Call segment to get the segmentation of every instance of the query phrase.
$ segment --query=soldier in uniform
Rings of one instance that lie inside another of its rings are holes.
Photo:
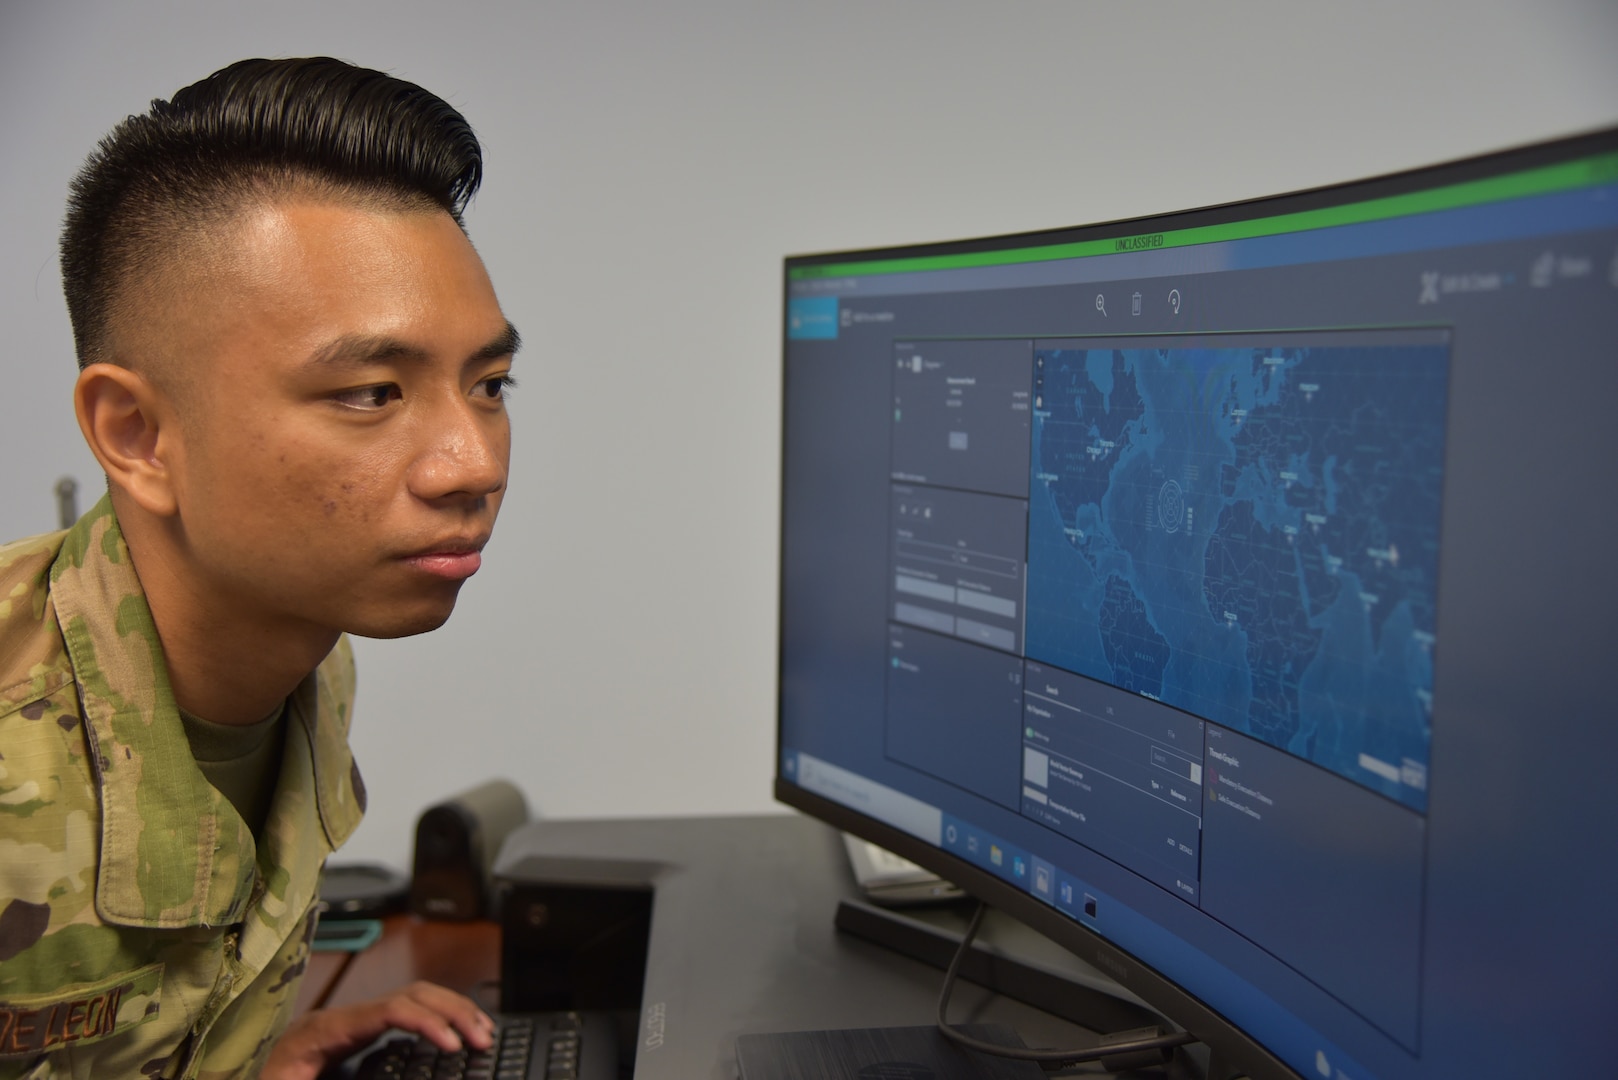
[[[461,213],[481,180],[481,148],[462,116],[423,88],[330,59],[241,61],[159,102],[106,137],[74,182],[62,244],[63,277],[81,371],[73,397],[79,426],[107,476],[109,493],[69,530],[0,547],[0,1077],[309,1077],[393,1026],[419,1032],[445,1048],[489,1046],[490,1019],[461,995],[420,983],[373,1004],[290,1016],[313,930],[319,868],[358,824],[366,797],[347,744],[355,677],[345,633],[394,638],[441,625],[491,532],[506,481],[510,438],[504,399],[517,338],[462,227]]]

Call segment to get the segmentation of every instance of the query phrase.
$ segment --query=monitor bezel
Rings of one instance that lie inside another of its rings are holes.
[[[1126,237],[1233,223],[1287,214],[1320,210],[1507,174],[1598,155],[1618,149],[1618,127],[1605,127],[1466,157],[1314,187],[1187,209],[1031,231],[867,248],[832,250],[786,256],[783,260],[783,298],[790,295],[791,271],[815,266],[883,260],[970,254]],[[783,365],[786,343],[782,318]]]
[[[1167,976],[1041,900],[944,849],[798,786],[783,774],[782,696],[786,623],[785,570],[788,422],[786,369],[789,347],[785,318],[794,270],[825,265],[978,253],[1135,236],[1325,209],[1551,165],[1618,150],[1618,128],[1613,126],[1416,168],[1317,187],[1193,209],[1044,230],[937,242],[790,255],[783,260],[781,338],[782,352],[780,533],[778,538],[775,799],[844,831],[873,842],[949,880],[977,898],[1013,916],[1108,975],[1206,1044],[1223,1067],[1237,1067],[1255,1080],[1304,1080],[1255,1038]]]

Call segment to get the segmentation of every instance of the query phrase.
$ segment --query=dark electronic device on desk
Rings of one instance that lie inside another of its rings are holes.
[[[320,874],[319,907],[321,920],[381,919],[404,909],[410,885],[409,879],[393,868],[377,863],[328,863]]]
[[[491,780],[427,808],[417,821],[409,898],[412,912],[427,918],[465,921],[494,916],[492,908],[491,870],[500,845],[511,832],[530,818],[522,791],[509,781]]]
[[[1618,129],[1392,176],[1242,204],[1046,233],[786,260],[777,798],[934,871],[1097,965],[1208,1047],[1210,1074],[1342,1080],[1609,1074],[1618,956],[1611,906],[1618,870],[1602,840],[1618,828],[1608,775],[1618,753],[1608,669],[1618,641],[1618,501],[1610,493],[1618,443]]]

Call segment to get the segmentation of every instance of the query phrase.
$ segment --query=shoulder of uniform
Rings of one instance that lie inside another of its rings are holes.
[[[83,921],[94,902],[99,843],[100,812],[96,785],[74,683],[68,680],[51,692],[0,711],[0,838],[0,850],[11,854],[0,857],[0,909],[4,909],[5,933],[0,935],[0,957],[13,958],[45,934]],[[16,976],[25,976],[31,964],[19,959],[8,965]]]
[[[20,540],[0,546],[0,716],[49,694],[72,677],[50,600],[50,571],[67,533],[57,532]]]

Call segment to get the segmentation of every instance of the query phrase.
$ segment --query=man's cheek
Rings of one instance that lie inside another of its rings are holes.
[[[380,495],[380,484],[374,481],[364,481],[357,479],[335,480],[329,472],[312,480],[308,489],[319,493],[316,498],[319,512],[325,523],[336,525],[363,525],[372,522]]]
[[[325,454],[311,453],[311,447],[294,447],[280,459],[272,482],[278,490],[278,500],[298,517],[314,517],[322,522],[341,517],[368,486],[363,479],[367,474],[368,465]]]

